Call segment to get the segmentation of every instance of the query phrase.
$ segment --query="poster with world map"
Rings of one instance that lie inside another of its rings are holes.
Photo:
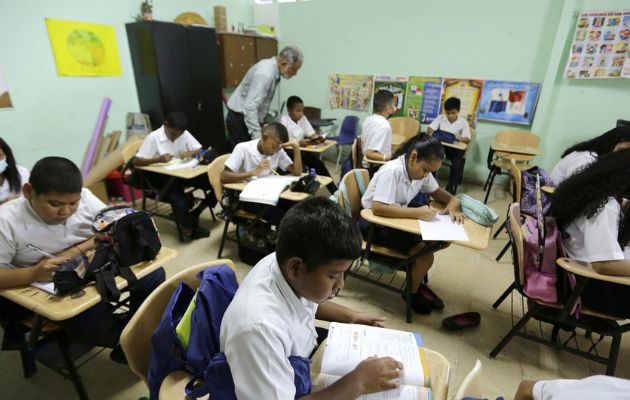
[[[46,24],[54,55],[58,76],[121,76],[122,72],[117,45],[115,30],[113,26],[95,24],[91,23],[68,21],[46,18]]]

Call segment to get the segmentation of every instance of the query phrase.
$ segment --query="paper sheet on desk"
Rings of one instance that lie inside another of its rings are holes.
[[[252,202],[266,204],[275,206],[278,202],[281,193],[294,181],[299,178],[292,176],[268,176],[270,177],[259,178],[248,182],[244,190],[240,193],[239,198],[242,201]]]
[[[199,161],[196,159],[190,159],[192,160],[185,161],[181,161],[178,163],[171,164],[167,165],[164,166],[164,169],[169,170],[175,170],[195,167],[199,165]]]
[[[29,285],[45,291],[49,293],[54,295],[56,294],[54,282],[39,282],[37,281],[32,283]]]
[[[463,241],[469,241],[469,239],[463,224],[458,224],[452,221],[450,215],[437,215],[436,219],[429,221],[420,220],[419,223],[423,240]]]

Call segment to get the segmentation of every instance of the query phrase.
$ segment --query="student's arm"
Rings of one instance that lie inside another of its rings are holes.
[[[221,183],[234,183],[243,181],[259,175],[266,170],[270,168],[269,161],[267,160],[262,160],[255,170],[250,172],[235,172],[227,167],[222,171],[221,176]]]
[[[59,253],[55,254],[58,257],[64,258],[68,259],[87,252],[94,249],[96,247],[94,237],[93,237],[74,245],[71,247]]]
[[[133,165],[138,167],[142,166],[146,166],[151,164],[160,163],[165,163],[170,161],[173,157],[173,156],[169,154],[165,154],[163,155],[151,158],[145,158],[137,157],[137,156],[133,158]]]
[[[430,136],[435,130],[429,126],[427,129],[427,132]]]
[[[286,168],[287,171],[295,176],[300,176],[302,171],[302,164],[300,146],[299,142],[292,138],[289,141],[281,145],[282,148],[287,149],[292,149],[294,157],[293,159],[293,163]]]
[[[453,221],[460,223],[463,223],[464,217],[461,211],[461,206],[459,200],[444,189],[439,188],[430,194],[431,197],[437,201],[446,205],[445,209],[440,213],[445,215],[447,214],[451,216]]]
[[[436,130],[438,129],[439,125],[439,120],[440,116],[438,116],[430,123],[427,129],[427,133],[430,135]]]
[[[374,215],[382,217],[393,218],[406,218],[419,219],[427,221],[436,218],[437,212],[429,206],[425,206],[414,208],[403,207],[392,204],[387,204],[376,201],[373,201],[372,208]]]
[[[534,386],[536,382],[529,380],[524,380],[520,383],[513,400],[534,400],[533,392]]]
[[[374,160],[378,160],[387,161],[391,160],[392,156],[391,154],[384,154],[378,151],[374,150],[367,150],[366,154],[367,158]]]
[[[183,160],[189,159],[194,157],[201,152],[202,148],[201,147],[197,149],[189,151],[185,151],[180,154],[180,158]]]
[[[318,306],[315,317],[320,320],[332,322],[336,322],[358,324],[381,327],[383,327],[383,323],[386,318],[365,313],[359,313],[347,307],[329,301]]]
[[[604,261],[592,262],[591,264],[593,268],[596,272],[604,275],[621,276],[630,276],[630,260],[622,259],[624,260],[616,260]]]
[[[459,141],[467,144],[470,143],[471,139],[471,134],[470,127],[467,121],[465,121],[464,124],[463,129],[462,127],[461,137]]]
[[[52,272],[60,265],[68,260],[65,258],[58,257],[53,259],[45,258],[30,267],[16,268],[0,268],[0,289],[4,289],[27,285],[36,281],[52,281]]]

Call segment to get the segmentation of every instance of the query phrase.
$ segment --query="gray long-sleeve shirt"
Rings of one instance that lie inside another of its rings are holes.
[[[249,133],[252,139],[261,137],[260,123],[267,114],[277,86],[280,80],[280,74],[275,57],[267,59],[263,59],[250,68],[241,82],[229,99],[227,104],[229,109],[235,112],[242,113]]]

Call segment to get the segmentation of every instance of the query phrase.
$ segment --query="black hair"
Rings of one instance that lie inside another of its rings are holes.
[[[399,147],[393,155],[392,158],[397,158],[404,154],[408,158],[412,151],[416,149],[418,160],[432,161],[437,159],[442,161],[445,157],[445,151],[441,143],[436,139],[426,133],[419,132],[417,135],[409,139]]]
[[[61,194],[75,194],[81,192],[83,183],[81,173],[78,167],[71,161],[65,158],[59,157],[46,157],[39,160],[34,166],[30,174],[29,182],[37,194],[48,194],[52,193]]]
[[[172,128],[177,129],[186,130],[188,126],[188,119],[184,113],[175,111],[169,113],[166,117],[165,121],[168,126]]]
[[[630,245],[630,206],[626,206],[624,210],[622,210],[622,218],[620,219],[618,240],[621,247],[623,248]]]
[[[374,94],[373,103],[373,113],[380,113],[384,111],[387,105],[391,104],[392,100],[394,99],[394,95],[391,91],[387,90],[379,90]]]
[[[290,96],[287,100],[287,109],[293,109],[294,106],[298,104],[303,104],[303,100],[300,97],[296,96]]]
[[[291,257],[299,257],[304,263],[308,271],[312,271],[319,267],[338,260],[354,260],[360,256],[362,239],[358,224],[349,216],[345,214],[338,205],[323,197],[312,197],[297,204],[286,213],[279,227],[276,249],[276,258],[281,268]]]
[[[459,98],[455,97],[449,97],[444,103],[444,110],[446,111],[457,110],[459,113],[461,106],[461,102]]]
[[[265,134],[271,135],[275,137],[281,141],[281,143],[285,143],[289,140],[289,136],[287,128],[282,124],[278,122],[272,122],[265,124],[262,128],[262,133]]]
[[[573,221],[582,216],[590,218],[600,212],[611,197],[619,199],[630,196],[630,149],[624,149],[604,156],[562,182],[556,189],[551,198],[551,207],[560,227],[564,228]]]
[[[616,127],[594,138],[576,144],[566,149],[562,155],[562,158],[571,153],[577,151],[587,151],[595,153],[600,157],[612,152],[617,144],[624,142],[630,142],[630,126],[629,125]]]
[[[0,137],[0,147],[5,155],[5,158],[8,166],[7,167],[3,174],[9,186],[10,192],[17,193],[21,193],[21,187],[26,182],[21,182],[21,177],[18,171],[14,156],[11,149],[7,143]]]

